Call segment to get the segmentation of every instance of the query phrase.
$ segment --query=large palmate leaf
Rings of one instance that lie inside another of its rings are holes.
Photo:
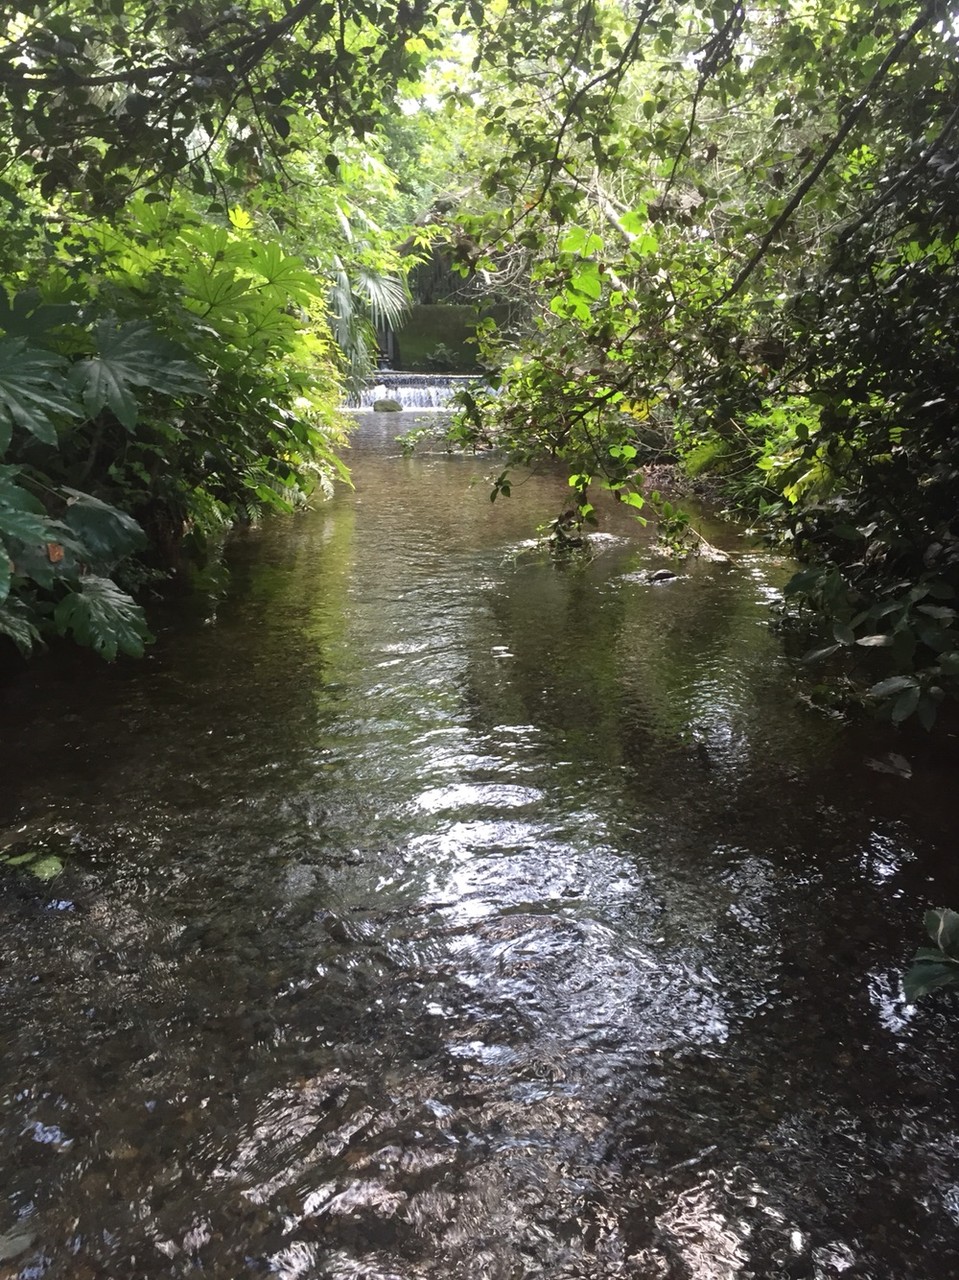
[[[69,495],[67,508],[62,521],[74,535],[82,550],[84,558],[92,567],[101,568],[111,566],[124,557],[147,546],[147,538],[139,524],[128,514],[90,495],[65,486],[63,491]]]
[[[311,299],[321,296],[324,287],[319,278],[308,270],[300,259],[286,254],[275,242],[254,244],[250,251],[250,264],[253,269],[264,276],[273,287],[281,291],[291,300],[306,307]]]
[[[236,271],[234,267],[223,265],[214,270],[207,269],[201,263],[192,264],[183,274],[182,283],[186,299],[192,310],[201,309],[204,316],[214,313],[217,317],[222,310],[233,313],[248,303],[251,288],[250,280]]]
[[[0,338],[0,454],[9,446],[14,424],[20,426],[45,443],[56,446],[57,442],[56,419],[65,416],[80,416],[66,375],[67,363],[62,357],[31,345],[23,338]]]
[[[66,325],[76,325],[79,321],[80,307],[75,303],[45,303],[38,289],[23,290],[9,300],[4,290],[0,289],[0,327],[7,337],[18,337],[42,344],[49,341],[51,331]]]
[[[132,431],[136,424],[139,407],[133,388],[147,388],[174,396],[202,394],[207,384],[198,368],[185,358],[181,350],[157,335],[146,321],[132,321],[119,325],[108,319],[98,323],[95,333],[97,354],[76,363],[71,380],[80,392],[85,410],[91,419],[107,407],[126,429]]]
[[[89,575],[82,578],[80,589],[65,596],[56,607],[54,621],[61,635],[72,634],[78,643],[92,648],[108,660],[114,660],[119,651],[135,657],[142,656],[145,643],[150,638],[142,609],[109,578]]]
[[[15,482],[20,469],[10,466],[0,466],[0,535],[7,539],[29,542],[45,540],[47,528],[47,522],[43,506],[33,495]]]
[[[4,635],[11,639],[23,655],[29,655],[35,642],[40,639],[39,632],[33,621],[27,605],[19,599],[9,598],[0,607],[0,635]]]

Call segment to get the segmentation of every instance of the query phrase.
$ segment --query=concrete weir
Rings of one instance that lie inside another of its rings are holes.
[[[403,410],[412,410],[416,411],[447,408],[457,392],[477,382],[477,378],[471,375],[426,374],[380,370],[360,394],[349,401],[349,408],[372,409],[376,401],[389,400],[397,402]]]

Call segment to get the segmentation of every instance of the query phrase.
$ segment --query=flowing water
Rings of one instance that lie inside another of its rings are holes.
[[[456,393],[476,384],[478,380],[475,375],[426,374],[390,371],[381,371],[375,375],[375,381],[361,390],[355,407],[369,409],[378,401],[386,399],[394,400],[405,410],[418,411],[447,408]]]
[[[398,455],[397,416],[367,415],[353,451],[356,487],[314,511],[241,534],[230,544],[231,583],[212,614],[166,627],[144,662],[107,666],[59,655],[5,690],[0,758],[0,847],[60,857],[63,874],[43,882],[21,866],[1,871],[0,1277],[27,1280],[151,1280],[162,1277],[422,1280],[716,1280],[825,1277],[919,1280],[954,1274],[959,1230],[956,1004],[947,992],[914,1010],[902,1004],[898,980],[930,903],[959,903],[950,766],[930,748],[870,731],[845,733],[802,708],[767,618],[789,567],[726,530],[732,563],[698,560],[668,583],[648,579],[658,562],[642,529],[613,521],[589,563],[559,567],[529,552],[523,541],[564,499],[561,478],[534,475],[491,506],[482,459]],[[913,777],[878,771],[891,748],[910,757]]]

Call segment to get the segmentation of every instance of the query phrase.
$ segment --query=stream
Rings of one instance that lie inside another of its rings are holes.
[[[0,848],[58,857],[63,873],[43,881],[21,866],[0,868],[0,1280],[248,1280],[608,1280],[921,1280],[953,1274],[959,1252],[958,998],[948,991],[907,1007],[899,985],[930,905],[959,905],[954,753],[874,725],[847,730],[804,707],[769,616],[791,566],[729,526],[707,525],[732,561],[694,560],[660,583],[652,532],[613,512],[589,562],[558,566],[529,548],[531,533],[564,504],[564,478],[549,471],[516,480],[512,498],[489,502],[490,459],[400,452],[393,438],[414,416],[365,414],[349,453],[356,486],[304,513],[236,534],[228,547],[229,585],[208,608],[162,623],[145,660],[108,666],[82,654],[45,659],[0,692]],[[890,750],[909,759],[911,778],[886,769]]]

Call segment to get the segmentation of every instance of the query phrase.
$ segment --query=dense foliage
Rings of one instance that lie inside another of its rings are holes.
[[[426,12],[366,5],[354,11],[329,5],[184,7],[91,0],[67,5],[21,5],[0,30],[0,131],[9,160],[1,176],[3,290],[0,294],[0,631],[26,653],[44,634],[66,634],[108,656],[142,652],[147,623],[134,595],[204,549],[218,529],[265,507],[288,510],[314,488],[346,474],[337,454],[344,432],[338,413],[345,379],[363,374],[375,351],[374,324],[395,318],[406,302],[402,260],[375,215],[395,195],[395,178],[359,136],[385,108],[402,75],[415,70],[427,45],[392,41],[395,31],[411,36],[427,22]],[[376,33],[377,20],[390,27],[389,42]],[[371,37],[382,56],[367,56]]]
[[[475,397],[456,432],[466,443],[494,439],[507,456],[496,492],[508,493],[511,466],[549,453],[569,463],[572,503],[557,527],[572,533],[595,516],[590,491],[598,483],[641,512],[644,462],[664,456],[721,481],[730,503],[777,526],[809,563],[789,596],[819,660],[836,664],[897,722],[914,713],[926,724],[959,676],[956,403],[959,67],[955,18],[947,3],[795,0],[746,8],[735,0],[545,3],[315,0],[155,5],[144,0],[79,0],[65,5],[19,4],[0,41],[0,131],[11,159],[0,177],[6,304],[0,299],[0,405],[2,413],[0,628],[25,648],[43,631],[69,632],[107,653],[140,648],[145,626],[127,591],[231,518],[298,501],[314,481],[335,475],[342,379],[361,377],[375,351],[374,326],[395,319],[405,304],[404,270],[432,244],[489,299],[510,299],[508,327],[484,326],[482,355],[496,394]]]
[[[842,672],[898,722],[915,712],[926,725],[959,672],[959,633],[955,630],[957,470],[956,390],[959,61],[954,20],[946,5],[886,4],[643,7],[634,20],[615,7],[582,9],[596,25],[575,75],[544,48],[523,63],[524,88],[511,102],[489,97],[485,130],[501,142],[501,161],[485,175],[485,193],[499,202],[462,220],[494,271],[507,243],[529,261],[531,330],[523,342],[490,333],[485,357],[501,371],[496,393],[469,405],[461,437],[498,439],[514,464],[546,452],[568,460],[573,494],[569,519],[588,522],[595,515],[589,489],[599,483],[641,509],[643,460],[678,456],[691,473],[712,472],[739,509],[776,524],[811,566],[790,586],[791,613],[812,640],[811,661],[847,659]]]

